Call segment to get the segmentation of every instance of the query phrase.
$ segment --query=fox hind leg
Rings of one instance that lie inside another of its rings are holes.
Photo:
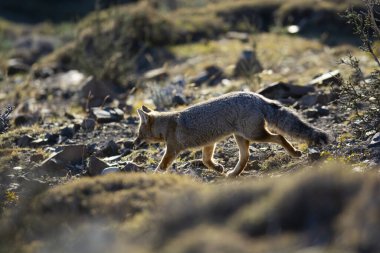
[[[245,168],[249,158],[249,140],[248,140],[241,136],[235,134],[234,136],[236,141],[239,148],[239,160],[238,162],[232,171],[230,171],[227,173],[227,177],[235,177],[239,175],[244,169]]]
[[[216,163],[213,159],[213,155],[215,147],[215,143],[211,145],[204,146],[202,150],[202,161],[203,163],[207,168],[215,170],[219,172],[223,173],[224,169],[224,167],[220,164]]]

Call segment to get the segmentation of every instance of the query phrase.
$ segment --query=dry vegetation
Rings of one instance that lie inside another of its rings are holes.
[[[43,252],[47,251],[64,252],[76,251],[87,252],[101,252],[106,249],[117,253],[132,248],[138,252],[208,252],[216,250],[221,252],[293,252],[297,250],[314,248],[315,252],[357,252],[363,250],[367,252],[377,252],[380,246],[373,231],[378,229],[380,223],[377,215],[380,210],[377,199],[380,182],[377,176],[370,174],[361,175],[347,172],[348,166],[326,165],[324,169],[316,168],[282,178],[260,180],[250,179],[212,185],[206,185],[181,176],[169,175],[148,175],[144,174],[112,175],[91,179],[81,179],[63,186],[57,187],[33,197],[32,200],[2,226],[2,239],[1,246],[3,251],[10,252],[9,245],[17,245],[16,250],[31,252]]]

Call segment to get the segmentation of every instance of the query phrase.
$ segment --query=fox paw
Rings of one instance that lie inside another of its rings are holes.
[[[220,164],[215,164],[215,166],[213,166],[213,169],[218,172],[223,173],[224,171],[224,166]]]
[[[167,171],[159,168],[157,168],[152,172],[155,174],[161,174],[166,172]]]
[[[228,178],[233,178],[237,177],[237,175],[233,170],[228,172],[227,171],[226,176]]]
[[[298,157],[297,158],[302,156],[302,152],[299,150],[295,150],[294,153],[293,151],[291,155],[294,157]]]

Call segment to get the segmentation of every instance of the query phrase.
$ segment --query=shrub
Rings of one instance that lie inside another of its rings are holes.
[[[0,134],[6,132],[8,130],[9,126],[9,116],[13,110],[13,108],[12,106],[8,106],[2,113],[0,110]]]
[[[365,137],[366,132],[374,133],[380,130],[380,61],[376,52],[376,46],[375,41],[380,39],[380,27],[378,26],[377,17],[380,6],[379,2],[375,0],[363,0],[365,7],[365,11],[361,11],[347,10],[344,16],[353,27],[354,32],[360,39],[362,43],[360,48],[371,55],[373,60],[377,65],[367,78],[361,69],[359,60],[350,54],[346,59],[342,59],[341,63],[349,66],[352,70],[351,76],[346,80],[344,80],[339,88],[340,98],[339,100],[343,106],[343,109],[354,114],[354,119],[350,124],[358,137]]]

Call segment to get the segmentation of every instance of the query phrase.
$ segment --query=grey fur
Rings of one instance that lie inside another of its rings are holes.
[[[289,136],[304,140],[309,143],[318,144],[328,143],[328,135],[321,130],[312,126],[304,121],[292,111],[282,106],[277,102],[266,98],[258,94],[251,92],[232,92],[189,107],[181,111],[173,112],[159,112],[153,111],[148,114],[154,120],[149,132],[140,130],[140,139],[148,139],[151,137],[161,141],[176,140],[173,144],[177,150],[199,147],[214,143],[223,138],[232,134],[239,135],[250,141],[259,141],[264,134],[266,124]],[[143,111],[139,110],[140,118],[144,118]]]

